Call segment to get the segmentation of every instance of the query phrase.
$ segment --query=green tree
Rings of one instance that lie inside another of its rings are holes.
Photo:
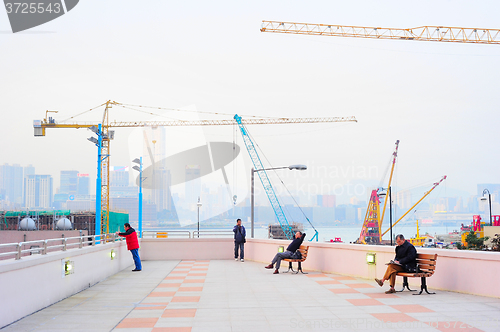
[[[488,240],[490,238],[488,237],[484,237],[478,238],[476,234],[471,230],[467,236],[466,239],[467,244],[466,248],[469,249],[482,249],[484,246],[484,241]]]

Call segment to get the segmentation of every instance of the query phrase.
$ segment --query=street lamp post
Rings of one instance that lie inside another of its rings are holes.
[[[284,169],[288,168],[290,170],[307,170],[307,166],[305,165],[289,165],[291,166],[281,167],[270,168],[255,170],[253,167],[251,170],[251,238],[254,238],[254,209],[255,205],[254,196],[254,173],[256,172],[263,171],[280,169]]]
[[[198,213],[198,230],[197,235],[198,233],[198,237],[199,239],[199,235],[200,221],[200,208],[202,205],[202,203],[200,201],[200,197],[198,197],[197,207]]]
[[[138,221],[138,225],[139,237],[141,238],[143,237],[142,226],[142,206],[143,202],[142,185],[143,179],[142,175],[143,173],[143,169],[142,156],[139,158],[137,158],[133,160],[133,162],[139,164],[139,168],[138,166],[133,166],[133,169],[139,171],[139,200]]]
[[[88,128],[97,135],[98,139],[94,137],[87,138],[98,147],[97,169],[96,188],[96,206],[95,211],[96,209],[95,226],[95,235],[97,236],[101,234],[101,227],[102,213],[101,209],[102,199],[101,195],[102,187],[102,176],[101,172],[102,154],[102,140],[103,138],[102,125],[98,123],[98,127],[94,126]]]
[[[491,195],[488,189],[484,189],[483,191],[483,198],[482,196],[481,200],[485,200],[488,198],[484,197],[484,196],[487,192],[488,195],[489,207],[489,212],[490,226],[492,226],[492,218],[491,201]]]
[[[392,225],[392,200],[391,191],[391,187],[387,188],[381,188],[382,190],[386,190],[388,193],[389,197],[390,209],[389,213],[390,231],[390,243],[391,247],[393,244],[393,240]],[[381,193],[380,196],[382,196],[386,195],[386,193]],[[379,231],[380,233],[380,230]]]

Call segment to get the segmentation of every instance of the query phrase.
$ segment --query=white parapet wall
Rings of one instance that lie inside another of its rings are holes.
[[[0,328],[41,309],[79,292],[132,265],[133,261],[124,241],[76,249],[26,257],[19,260],[12,259],[0,261]],[[500,298],[500,288],[496,287],[497,277],[500,273],[500,252],[464,251],[440,249],[416,248],[421,253],[438,254],[436,272],[427,282],[429,289],[446,290]],[[383,276],[386,268],[385,263],[394,257],[394,247],[335,243],[305,242],[310,248],[307,259],[303,264],[304,270],[332,273],[370,279]],[[142,260],[217,260],[234,259],[234,239],[224,238],[197,238],[195,239],[142,239],[140,253]],[[279,246],[287,247],[291,241],[248,239],[245,245],[245,259],[263,263],[262,268],[269,263],[277,252]],[[74,273],[64,277],[62,266],[66,260],[74,262]],[[367,253],[376,253],[376,264],[367,264],[366,257]],[[410,284],[415,289],[419,289],[421,278],[409,278]],[[110,256],[112,248],[117,254],[112,261]],[[284,263],[281,268],[286,269],[288,263]]]
[[[417,248],[418,253],[433,254],[438,254],[435,274],[426,281],[429,288],[500,298],[500,289],[497,285],[498,275],[500,275],[500,252],[493,252],[424,248]],[[395,257],[395,248],[390,246],[362,245],[352,244],[307,242],[303,244],[310,246],[307,259],[302,265],[304,270],[333,273],[371,279],[376,277],[382,278],[387,266],[384,264]],[[245,259],[269,264],[281,245],[287,247],[290,241],[278,240],[266,240],[248,239],[245,248]],[[376,253],[376,264],[372,265],[366,263],[366,253]],[[416,289],[420,290],[420,278],[409,278],[409,283]],[[287,267],[288,263],[284,261],[283,268]],[[396,282],[401,282],[402,278],[398,277]]]
[[[141,240],[141,258],[144,260],[192,260],[227,259],[234,259],[234,240],[231,238],[213,238],[175,239],[149,239],[145,238]]]
[[[0,328],[12,323],[30,314],[90,287],[99,282],[133,264],[132,256],[127,250],[125,242],[118,242],[85,247],[81,249],[70,249],[66,251],[50,252],[46,255],[35,255],[23,257],[19,260],[10,259],[0,261]],[[73,273],[65,276],[63,268],[65,261],[73,262]],[[112,261],[111,257],[112,248],[116,254]]]

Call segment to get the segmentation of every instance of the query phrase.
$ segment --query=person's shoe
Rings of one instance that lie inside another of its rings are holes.
[[[380,279],[376,278],[375,279],[375,280],[380,287],[384,286],[383,285],[383,283]]]
[[[396,293],[395,289],[394,288],[390,288],[389,290],[385,292],[385,294],[389,294]]]
[[[275,274],[279,274],[279,273],[278,269],[274,269],[276,270],[272,273]]]
[[[132,272],[138,272],[142,270],[139,269],[136,269],[132,270]]]
[[[244,262],[244,259],[241,259],[241,262]]]
[[[273,268],[273,264],[268,264],[270,265],[264,267],[267,269],[272,269]]]
[[[238,258],[235,258],[235,261],[238,261]]]

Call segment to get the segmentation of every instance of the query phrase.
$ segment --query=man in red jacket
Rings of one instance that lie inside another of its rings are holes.
[[[125,223],[124,225],[125,231],[124,233],[116,232],[117,235],[121,236],[126,238],[127,248],[132,254],[135,264],[135,268],[132,272],[141,271],[142,269],[141,261],[140,259],[138,251],[139,247],[139,244],[137,235],[134,229],[132,228],[131,227],[129,223]]]

